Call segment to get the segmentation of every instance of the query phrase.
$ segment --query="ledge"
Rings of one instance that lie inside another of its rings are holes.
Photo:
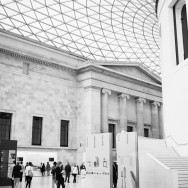
[[[77,148],[63,147],[52,147],[38,146],[18,146],[19,149],[43,149],[58,150],[77,150]]]

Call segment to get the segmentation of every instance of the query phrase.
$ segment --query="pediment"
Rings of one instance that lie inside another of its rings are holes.
[[[152,83],[156,84],[160,84],[161,86],[161,80],[159,76],[155,75],[148,70],[146,68],[136,64],[137,65],[125,65],[127,64],[121,65],[108,65],[102,64],[100,65],[106,68],[108,68],[116,72],[127,75],[128,76],[133,77],[137,79]]]

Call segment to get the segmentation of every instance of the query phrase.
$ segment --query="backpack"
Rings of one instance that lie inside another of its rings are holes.
[[[33,172],[30,170],[32,169],[28,170],[28,175],[29,177],[33,177]]]

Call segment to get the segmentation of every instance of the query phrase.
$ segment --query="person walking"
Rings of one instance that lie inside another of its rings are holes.
[[[22,161],[21,160],[20,165],[22,169],[20,173],[20,182],[22,182],[23,172],[24,174],[24,169],[25,169]]]
[[[47,162],[46,169],[48,177],[50,174],[51,167],[50,166],[49,162]]]
[[[86,175],[86,168],[83,162],[82,165],[81,164],[80,169],[81,179],[84,179]]]
[[[65,183],[67,181],[69,184],[70,175],[71,171],[71,167],[69,163],[69,161],[65,167],[65,175],[66,173],[65,178]]]
[[[29,162],[26,162],[25,168],[24,170],[25,172],[26,167],[29,166]],[[25,175],[25,183],[26,181],[26,173]]]
[[[118,166],[116,162],[114,160],[113,165],[113,182],[114,188],[117,188],[118,172]]]
[[[57,184],[57,188],[60,188],[60,185],[62,185],[62,188],[65,188],[64,180],[63,175],[61,169],[62,163],[59,161],[57,164],[55,171],[56,178]]]
[[[12,179],[14,179],[12,175],[14,166],[15,166],[16,162],[14,160],[13,163],[10,167],[8,172],[8,176],[11,181],[12,187],[13,188],[14,188],[14,180]]]
[[[22,167],[18,164],[20,163],[18,161],[17,163],[14,167],[13,169],[12,176],[14,179],[14,188],[18,188],[19,186],[21,174]]]
[[[52,186],[53,188],[55,183],[56,185],[56,171],[55,173],[57,163],[55,162],[54,162],[51,170],[52,178]]]
[[[42,176],[46,175],[45,174],[45,164],[43,162],[41,169]]]
[[[78,173],[78,168],[76,164],[75,164],[72,171],[72,174],[74,178],[73,181],[73,183],[76,183],[76,177]]]
[[[26,168],[25,170],[26,178],[26,188],[27,188],[27,186],[30,188],[33,175],[33,169],[32,164],[30,161],[29,164]]]

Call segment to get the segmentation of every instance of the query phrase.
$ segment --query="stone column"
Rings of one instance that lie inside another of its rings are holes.
[[[144,136],[144,103],[147,101],[143,98],[139,98],[136,100],[136,104],[137,118],[137,126],[136,124],[137,128],[137,132],[139,136]]]
[[[88,130],[88,134],[93,134],[100,133],[101,131],[101,88],[97,87],[89,86],[84,88],[85,96],[85,106],[84,111],[85,117],[85,126],[88,126],[84,128]]]
[[[101,132],[104,133],[108,132],[108,95],[111,95],[111,91],[107,89],[104,89],[103,87],[102,92],[102,108],[101,121],[102,123]]]
[[[156,102],[152,102],[151,105],[151,115],[152,131],[152,137],[155,138],[159,139],[159,111],[158,107],[160,106],[160,103],[155,101]]]
[[[163,117],[163,105],[161,102],[159,109],[159,137],[160,139],[164,139],[165,138],[164,131]]]
[[[120,132],[123,131],[127,131],[127,99],[128,99],[131,97],[127,94],[122,93],[122,94],[119,95],[119,97],[120,101],[119,99],[120,104],[119,102],[120,108],[119,116],[120,118]]]

